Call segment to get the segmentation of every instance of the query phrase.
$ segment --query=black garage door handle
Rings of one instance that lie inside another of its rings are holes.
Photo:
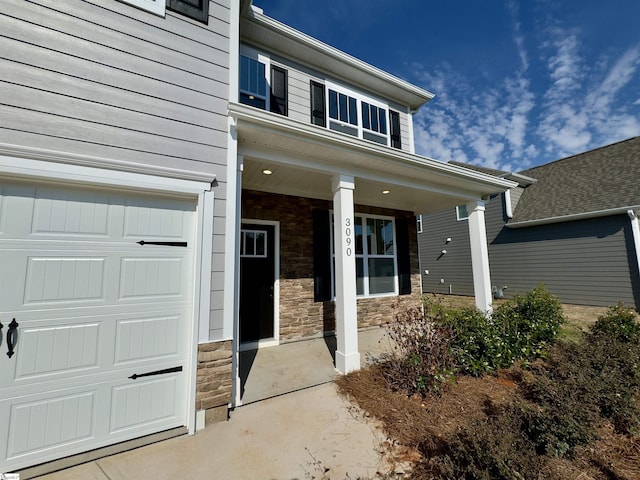
[[[6,341],[8,346],[8,350],[7,355],[10,359],[14,354],[14,348],[17,342],[17,337],[18,333],[17,328],[19,325],[14,318],[10,324],[9,323],[9,328],[6,335]]]

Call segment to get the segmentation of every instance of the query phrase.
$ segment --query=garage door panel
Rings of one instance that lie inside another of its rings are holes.
[[[86,374],[86,369],[92,367],[96,370],[99,366],[100,336],[100,323],[96,322],[82,324],[64,325],[41,327],[31,327],[23,328],[20,332],[19,344],[16,345],[17,361],[15,380],[38,376],[40,380],[52,374],[59,376],[76,372],[81,369]]]
[[[71,443],[90,439],[95,436],[96,391],[82,391],[34,401],[25,401],[11,405],[9,418],[10,420],[7,450],[7,460],[26,455],[33,454]]]
[[[106,301],[104,283],[107,259],[103,257],[81,257],[77,256],[53,257],[28,257],[27,264],[24,304],[55,301],[70,302],[93,300]]]
[[[43,187],[35,189],[32,226],[31,234],[79,234],[85,236],[100,236],[105,238],[108,234],[110,197],[104,193],[72,190],[64,190]]]
[[[151,425],[160,422],[165,422],[175,420],[175,412],[183,409],[176,409],[179,400],[178,388],[183,387],[178,380],[178,376],[169,374],[161,378],[143,381],[139,379],[132,384],[117,386],[113,388],[111,425],[110,423],[110,433],[117,433],[127,430]]]
[[[152,201],[145,199],[128,199],[124,215],[124,221],[123,238],[146,239],[184,240],[184,232],[191,230],[191,223],[193,216],[189,213],[194,211],[194,203],[156,200]]]
[[[179,354],[179,335],[180,321],[185,322],[177,315],[172,316],[163,316],[125,320],[118,320],[116,330],[116,344],[114,365],[152,358],[158,359],[171,357]]]
[[[125,299],[136,297],[152,298],[156,300],[165,297],[174,297],[179,296],[190,290],[191,285],[188,276],[185,276],[184,259],[180,257],[172,258],[123,258],[122,261],[119,299]]]

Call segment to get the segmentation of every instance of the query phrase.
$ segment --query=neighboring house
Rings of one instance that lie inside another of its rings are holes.
[[[620,301],[631,307],[640,308],[640,232],[638,228],[638,215],[640,211],[640,179],[637,172],[640,161],[640,136],[513,174],[468,165],[468,167],[501,177],[517,181],[519,185],[503,194],[491,196],[486,205],[486,225],[492,283],[497,293],[509,297],[518,292],[522,293],[542,283],[564,303],[608,306]],[[419,236],[423,291],[464,295],[473,295],[473,287],[468,236],[463,206],[421,216],[422,232]]]
[[[481,199],[515,186],[514,182],[415,155],[411,115],[433,95],[267,17],[249,1],[143,0],[3,0],[0,12],[0,273],[0,317],[3,353],[0,377],[0,471],[8,471],[183,426],[192,433],[241,402],[238,367],[239,350],[336,333],[336,368],[343,373],[360,367],[356,329],[388,321],[396,304],[417,305],[421,294],[415,214],[470,203],[469,232],[478,248],[474,257],[478,306],[489,311],[491,300]]]

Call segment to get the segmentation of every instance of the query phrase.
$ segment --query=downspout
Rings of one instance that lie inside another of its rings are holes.
[[[638,270],[640,273],[640,228],[638,216],[633,209],[628,209],[627,213],[631,221],[631,226],[634,240],[636,259],[638,266]]]
[[[513,218],[513,210],[511,200],[511,194],[510,196],[511,189],[504,191],[505,207],[506,216],[510,219]]]

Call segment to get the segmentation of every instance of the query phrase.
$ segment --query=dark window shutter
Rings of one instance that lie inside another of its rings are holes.
[[[318,126],[326,127],[325,102],[325,88],[323,84],[311,80],[311,123]]]
[[[397,253],[398,271],[399,293],[401,295],[411,294],[411,270],[410,253],[409,230],[409,225],[406,219],[396,219],[396,227]]]
[[[206,24],[208,23],[209,0],[167,0],[166,7],[170,10],[175,11],[188,17]]]
[[[314,302],[326,301],[331,299],[331,271],[330,264],[331,260],[330,241],[330,220],[329,211],[325,210],[315,209],[313,212],[313,248],[314,270]]]
[[[287,71],[279,67],[273,66],[271,69],[271,87],[270,110],[271,112],[286,116],[288,115],[287,81]]]
[[[394,111],[389,111],[390,120],[391,136],[391,146],[399,149],[401,148],[400,125],[399,113]]]

